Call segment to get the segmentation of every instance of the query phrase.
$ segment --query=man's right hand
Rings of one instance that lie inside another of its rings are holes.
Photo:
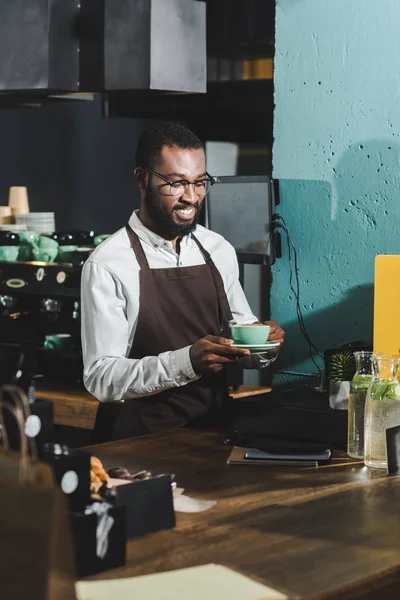
[[[239,359],[250,354],[249,350],[242,348],[232,347],[233,340],[218,336],[208,335],[196,342],[190,349],[190,357],[194,371],[199,375],[205,373],[211,372],[216,373],[222,370],[224,365],[234,363]]]

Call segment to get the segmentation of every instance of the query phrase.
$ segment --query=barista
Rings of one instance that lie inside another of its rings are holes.
[[[95,250],[84,265],[82,276],[82,342],[84,362],[84,379],[87,389],[103,403],[118,403],[121,409],[114,424],[113,438],[127,437],[172,428],[213,423],[223,415],[228,393],[224,367],[248,356],[250,351],[231,346],[228,323],[233,320],[239,323],[250,323],[258,321],[251,311],[238,279],[238,264],[234,249],[223,237],[199,225],[198,220],[205,196],[215,182],[207,172],[203,143],[190,131],[178,124],[162,124],[145,130],[137,145],[135,175],[141,194],[140,208],[132,214],[127,225],[110,237]],[[284,333],[277,323],[271,322],[270,340],[283,343]],[[261,361],[265,366],[275,358],[273,354]]]

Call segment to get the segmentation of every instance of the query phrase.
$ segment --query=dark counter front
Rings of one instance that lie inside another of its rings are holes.
[[[206,500],[217,500],[216,506],[206,512],[194,514],[177,513],[177,529],[150,535],[128,542],[128,561],[125,567],[92,577],[96,579],[136,576],[213,562],[230,567],[279,590],[304,599],[332,599],[398,600],[400,593],[400,478],[377,470],[369,470],[360,462],[337,455],[330,465],[318,468],[259,466],[227,466],[226,461],[231,449],[223,445],[223,434],[180,430],[109,443],[91,447],[90,451],[101,459],[107,469],[121,464],[134,472],[145,467],[155,473],[175,472],[178,485],[184,487],[187,495]]]

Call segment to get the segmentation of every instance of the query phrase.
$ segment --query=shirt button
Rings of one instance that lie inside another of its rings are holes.
[[[160,245],[156,244],[155,243],[154,248],[158,249],[160,247],[158,246]]]
[[[168,242],[164,242],[164,246],[168,247],[169,245],[169,243]]]

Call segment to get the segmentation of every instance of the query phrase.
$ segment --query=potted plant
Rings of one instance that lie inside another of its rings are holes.
[[[355,372],[356,368],[354,356],[352,350],[340,350],[330,355],[328,362],[328,371],[327,376],[329,383],[329,404],[332,409],[347,410],[350,390],[350,384]]]

